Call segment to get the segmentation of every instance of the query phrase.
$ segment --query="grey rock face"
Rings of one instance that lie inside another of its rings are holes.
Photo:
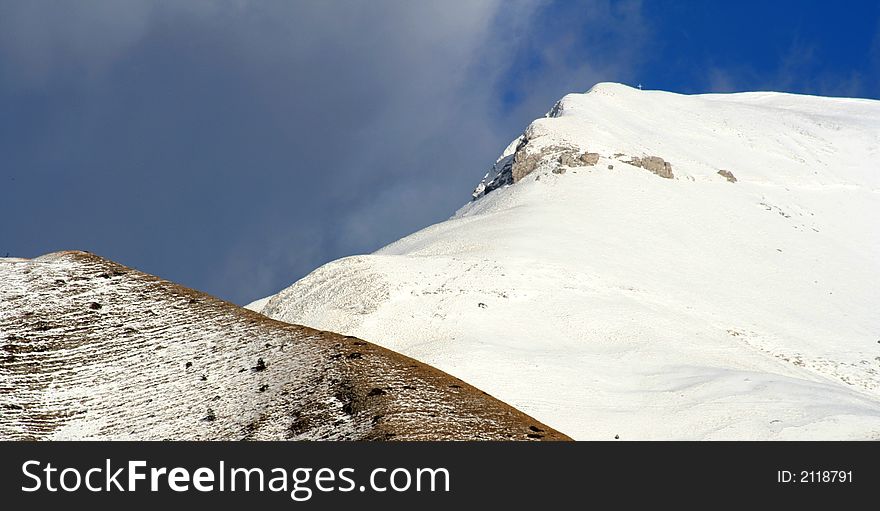
[[[517,151],[514,156],[514,162],[511,168],[511,172],[512,182],[515,183],[531,173],[536,169],[545,153],[544,151],[538,153],[530,154],[526,153],[524,146],[523,149]]]
[[[593,166],[597,164],[600,156],[598,153],[584,152],[579,158],[582,164],[586,166]]]
[[[571,145],[551,145],[535,150],[530,146],[531,140],[529,130],[522,135],[514,153],[499,160],[472,192],[472,198],[475,200],[497,189],[517,183],[543,165],[548,167],[555,162],[561,166],[551,171],[557,174],[561,174],[565,172],[561,167],[571,167],[594,166],[599,162],[600,154],[591,152],[579,152],[578,148]]]
[[[563,109],[563,104],[562,100],[558,100],[551,109],[545,116],[549,118],[555,118],[561,116]]]
[[[672,170],[672,166],[662,158],[657,156],[648,156],[640,158],[635,157],[627,163],[645,169],[661,177],[668,179],[672,179],[674,176]]]
[[[525,133],[513,154],[498,161],[483,180],[475,189],[471,196],[475,200],[499,188],[516,183],[535,171],[540,165],[549,163],[553,161],[560,162],[565,158],[569,166],[580,166],[585,164],[577,155],[575,147],[558,145],[547,146],[536,151],[530,151],[528,133]],[[587,157],[585,161],[590,161],[592,157]]]
[[[571,167],[579,166],[580,162],[578,157],[576,153],[566,151],[559,156],[557,160],[560,165]]]
[[[570,167],[589,166],[594,166],[598,162],[600,155],[596,153],[585,152],[581,154],[577,154],[577,151],[565,151],[558,157],[558,162],[562,165]]]
[[[498,161],[484,178],[477,186],[472,193],[472,200],[476,200],[492,191],[507,185],[513,184],[512,173],[512,166],[514,161],[515,153]]]
[[[527,144],[523,144],[514,155],[514,162],[511,169],[512,183],[516,183],[524,177],[530,174],[543,163],[547,163],[552,161],[554,156],[557,155],[556,161],[564,165],[573,166],[579,166],[574,161],[576,162],[575,149],[568,146],[554,145],[545,147],[536,152],[527,152]]]
[[[722,169],[718,171],[718,174],[725,178],[727,181],[733,183],[737,182],[736,178],[731,171]]]

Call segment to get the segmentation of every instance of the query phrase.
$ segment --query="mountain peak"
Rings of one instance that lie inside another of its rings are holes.
[[[598,82],[589,89],[585,94],[604,95],[608,95],[623,94],[639,92],[639,89],[619,82]]]
[[[874,219],[879,216],[877,158],[880,153],[880,102],[774,93],[687,95],[635,89],[618,84],[598,84],[587,93],[566,95],[547,116],[534,121],[508,146],[477,188],[474,198],[449,219],[406,237],[372,254],[332,261],[273,297],[261,311],[275,318],[364,337],[434,365],[490,391],[576,439],[795,439],[876,439],[880,431],[880,373],[877,369],[877,290],[880,286],[880,244]]]
[[[861,186],[874,189],[880,186],[880,176],[863,163],[876,152],[880,101],[850,100],[769,92],[724,94],[684,95],[660,91],[643,91],[618,83],[598,83],[585,93],[568,94],[557,102],[546,116],[533,121],[497,160],[474,190],[473,198],[478,199],[491,192],[517,183],[527,176],[537,179],[562,175],[571,169],[629,172],[640,168],[669,179],[695,181],[716,181],[730,174],[741,180],[786,186]]]

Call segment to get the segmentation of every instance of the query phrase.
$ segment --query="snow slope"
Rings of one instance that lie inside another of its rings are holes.
[[[287,439],[430,440],[557,440],[565,437],[520,412],[449,375],[359,339],[275,321],[225,302],[83,252],[61,252],[30,260],[0,258],[0,439],[278,440]]]
[[[362,337],[435,366],[484,389],[576,439],[780,439],[880,439],[880,263],[880,101],[816,97],[767,92],[688,96],[603,83],[584,94],[569,94],[511,144],[474,193],[476,198],[450,218],[368,255],[345,258],[323,266],[257,308],[272,318]],[[651,155],[655,172],[642,168]]]

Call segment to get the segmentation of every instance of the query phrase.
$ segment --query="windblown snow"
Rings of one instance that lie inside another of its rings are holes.
[[[513,142],[475,190],[473,199],[450,218],[368,255],[345,258],[323,266],[256,308],[272,318],[362,337],[442,369],[489,392],[576,439],[880,439],[880,134],[880,101],[818,97],[766,92],[696,95],[640,90],[604,82],[584,94],[569,94]]]

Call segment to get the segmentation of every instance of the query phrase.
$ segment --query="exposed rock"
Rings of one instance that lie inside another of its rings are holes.
[[[641,158],[635,157],[627,163],[645,169],[659,176],[667,179],[671,179],[674,177],[671,165],[662,158],[657,156],[646,156]]]
[[[567,146],[555,145],[544,147],[536,152],[529,153],[526,148],[528,146],[524,145],[514,154],[514,162],[511,169],[512,182],[515,183],[538,168],[542,163],[552,161],[552,156],[559,154],[556,161],[565,165],[574,166],[579,166],[579,163],[564,164],[562,160],[574,162],[576,157],[574,148]]]
[[[549,118],[555,118],[560,116],[564,108],[563,105],[563,100],[558,100],[551,109],[545,116]]]
[[[540,162],[545,153],[544,151],[532,154],[527,154],[525,150],[521,150],[514,154],[514,161],[511,168],[511,174],[512,182],[515,183],[519,181],[527,175],[533,172]]]
[[[513,153],[498,160],[484,177],[474,190],[472,194],[473,201],[497,189],[508,185],[513,184],[512,168],[514,164],[516,156],[527,143],[527,139],[522,135],[514,153]]]
[[[558,162],[562,165],[570,167],[589,166],[593,166],[597,163],[600,156],[598,153],[585,152],[579,155],[574,151],[565,151],[558,157]]]
[[[529,144],[532,139],[528,130],[522,137],[513,154],[499,160],[476,188],[472,194],[473,199],[475,200],[501,187],[516,183],[536,170],[539,166],[555,161],[570,166],[576,166],[589,165],[593,159],[592,152],[577,156],[577,149],[571,146],[559,145],[552,145],[535,150],[531,150]],[[598,154],[594,157],[598,162]]]
[[[576,153],[566,151],[561,154],[557,159],[558,163],[564,166],[573,167],[580,165],[579,159]]]
[[[727,181],[733,183],[737,182],[736,178],[731,171],[722,169],[718,171],[718,174],[725,178]]]
[[[600,156],[598,153],[584,152],[579,158],[583,165],[588,166],[593,166],[597,164]]]
[[[563,174],[566,172],[566,168],[564,167],[558,167],[554,169],[553,168],[552,173],[557,174]]]

